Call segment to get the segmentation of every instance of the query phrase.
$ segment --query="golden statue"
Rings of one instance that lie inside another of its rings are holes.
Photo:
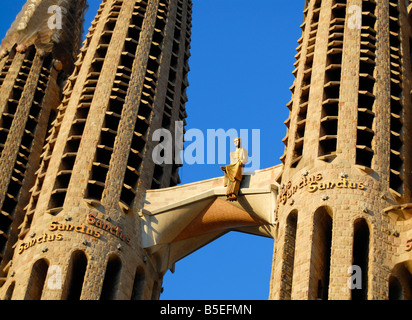
[[[227,187],[226,195],[227,197],[226,201],[236,201],[238,196],[241,182],[243,178],[243,169],[248,161],[248,154],[247,150],[241,147],[241,138],[237,138],[233,141],[236,147],[236,151],[230,153],[231,164],[220,168],[225,172],[224,186]]]

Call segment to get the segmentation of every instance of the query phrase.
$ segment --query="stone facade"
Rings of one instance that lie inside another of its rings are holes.
[[[192,7],[191,0],[103,0],[75,63],[57,61],[58,50],[47,55],[35,45],[23,49],[17,41],[0,60],[1,151],[0,190],[2,251],[0,299],[55,300],[61,299],[110,300],[159,299],[164,274],[176,261],[225,233],[234,230],[273,237],[275,245],[269,298],[282,300],[347,299],[412,299],[412,291],[411,164],[410,112],[412,83],[410,3],[402,0],[305,0],[304,18],[296,58],[289,117],[286,121],[285,152],[279,166],[262,170],[243,180],[238,203],[230,204],[223,202],[222,177],[179,187],[178,164],[159,165],[151,158],[157,143],[151,138],[156,129],[183,130],[184,125]],[[40,109],[35,128],[31,127],[35,108]],[[62,80],[71,68],[73,72],[62,89]],[[57,115],[52,123],[48,120],[54,109]],[[161,224],[163,234],[155,233]],[[28,146],[26,134],[33,138]],[[79,2],[78,11],[86,3]]]

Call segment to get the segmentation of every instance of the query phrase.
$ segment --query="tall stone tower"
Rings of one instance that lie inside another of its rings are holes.
[[[176,122],[184,123],[191,27],[191,0],[103,0],[82,47],[73,72],[66,84],[56,118],[47,138],[28,205],[24,208],[24,220],[19,229],[19,240],[16,244],[8,277],[0,293],[2,298],[25,299],[157,299],[160,293],[163,274],[157,272],[156,265],[141,247],[139,216],[146,190],[179,184],[178,164],[158,165],[151,159],[155,144],[151,138],[153,132],[162,127],[174,133]]]
[[[55,10],[49,10],[59,2],[54,0],[35,1],[29,0],[25,5],[2,41],[0,65],[0,150],[0,205],[1,209],[0,222],[0,286],[3,288],[12,264],[12,259],[20,226],[24,218],[24,209],[28,203],[30,196],[29,191],[35,181],[35,173],[39,167],[39,161],[47,131],[55,117],[57,108],[61,101],[61,93],[64,82],[73,70],[73,64],[81,43],[83,16],[86,6],[86,1],[65,1]]]
[[[277,210],[278,230],[275,247],[270,299],[386,299],[396,296],[410,297],[410,285],[411,271],[406,261],[411,259],[404,244],[410,236],[408,223],[411,197],[411,135],[407,133],[411,128],[411,27],[408,11],[409,2],[402,0],[310,0],[305,3],[302,37],[298,41],[294,74],[296,78],[292,88],[292,99],[288,105],[290,115],[286,122],[285,152],[281,159],[285,167],[278,180],[282,187],[278,199]]]

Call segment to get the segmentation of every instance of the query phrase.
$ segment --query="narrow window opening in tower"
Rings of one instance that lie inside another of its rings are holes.
[[[372,3],[368,1],[362,1],[362,29],[360,47],[359,87],[358,98],[358,118],[357,131],[356,154],[356,164],[364,167],[371,168],[374,155],[373,145],[374,133],[374,120],[375,116],[374,112],[375,94],[374,90],[375,84],[376,37],[376,18],[375,14],[376,8],[376,3]]]
[[[336,155],[339,112],[340,84],[341,84],[342,64],[344,35],[346,12],[346,0],[334,0],[332,4],[328,48],[326,60],[324,91],[321,116],[321,122],[319,136],[319,149],[318,153],[319,159],[326,161],[330,161],[334,159]]]
[[[320,11],[320,7],[319,8],[315,8],[314,11],[312,22],[312,30],[315,30],[315,26],[316,27],[318,26],[314,24],[317,24],[319,21]],[[320,3],[318,4],[320,5]]]
[[[111,255],[109,258],[104,278],[103,285],[101,293],[100,300],[114,300],[116,299],[120,282],[120,277],[122,268],[122,264],[120,258],[116,255]]]
[[[306,58],[304,66],[304,76],[301,84],[301,88],[297,124],[295,135],[295,140],[293,148],[293,154],[291,164],[291,168],[296,168],[303,156],[304,142],[304,137],[306,129],[306,125],[307,109],[309,101],[311,82],[313,62],[314,59],[316,40],[322,1],[318,0],[313,4],[312,16],[310,22],[310,30],[307,49],[305,55]],[[300,53],[300,48],[298,53]]]
[[[292,211],[289,215],[286,222],[285,239],[283,259],[282,274],[282,285],[283,287],[281,300],[290,300],[292,295],[293,273],[295,258],[295,249],[297,229],[297,221],[298,215],[297,211]]]
[[[312,243],[312,251],[311,258],[312,260],[310,273],[309,294],[309,299],[314,299],[327,300],[329,292],[330,263],[331,255],[332,231],[332,218],[330,214],[331,210],[326,207],[321,207],[314,213],[314,219]],[[322,287],[318,287],[320,283]]]
[[[391,82],[390,90],[391,98],[390,108],[391,114],[390,132],[391,134],[390,147],[391,151],[390,160],[390,176],[389,181],[391,192],[397,197],[402,197],[403,193],[404,170],[403,147],[403,133],[404,135],[403,116],[404,111],[403,104],[403,80],[401,75],[402,69],[402,53],[403,45],[401,41],[401,31],[399,23],[400,17],[399,5],[405,5],[403,1],[393,0],[389,0],[389,22],[390,32],[389,36],[390,52],[390,60]]]
[[[87,258],[83,251],[75,251],[71,256],[70,263],[65,281],[65,285],[63,289],[62,300],[80,300],[81,295],[85,276],[87,265]]]
[[[404,299],[403,295],[403,291],[402,286],[399,281],[397,277],[393,276],[390,276],[389,281],[389,300],[402,300]]]
[[[0,156],[3,150],[12,125],[17,109],[19,103],[25,86],[30,73],[33,61],[32,60],[36,54],[36,50],[33,46],[28,49],[25,55],[25,57],[15,80],[15,82],[9,98],[7,101],[2,114],[0,118]],[[10,59],[8,70],[14,60]],[[15,53],[12,56],[14,57]]]
[[[41,259],[34,263],[30,276],[24,300],[41,300],[42,295],[44,286],[48,271],[49,263],[45,259]]]
[[[370,234],[369,227],[367,223],[364,219],[360,219],[354,223],[353,255],[353,265],[360,267],[361,273],[361,287],[356,286],[351,291],[352,300],[367,300],[368,284],[369,257],[369,252]]]
[[[146,281],[144,269],[142,267],[138,267],[136,270],[135,277],[133,285],[133,289],[131,297],[131,300],[142,300],[143,298],[144,291],[145,287],[145,281]]]

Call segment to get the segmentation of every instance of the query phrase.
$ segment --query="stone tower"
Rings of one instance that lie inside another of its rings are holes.
[[[64,82],[73,70],[73,64],[81,43],[83,16],[86,6],[86,1],[67,1],[61,4],[58,11],[52,10],[50,15],[48,10],[59,1],[47,0],[40,2],[31,0],[27,2],[2,41],[0,63],[0,161],[1,174],[0,191],[0,205],[1,209],[0,222],[0,286],[3,288],[10,270],[19,228],[24,218],[24,209],[28,203],[30,196],[29,191],[35,181],[35,173],[39,167],[39,161],[47,131],[55,117],[57,108],[61,101],[61,93]]]
[[[276,213],[278,223],[271,283],[270,299],[385,299],[397,297],[410,298],[411,269],[406,261],[410,260],[410,245],[404,246],[411,234],[408,224],[411,196],[411,137],[408,133],[411,127],[411,27],[408,8],[409,2],[402,0],[311,0],[305,2],[302,36],[298,42],[291,101],[288,105],[290,115],[286,122],[285,152],[281,159],[284,165],[283,171],[277,181],[281,184]]]
[[[154,131],[161,128],[168,129],[174,134],[176,122],[180,123],[178,130],[183,132],[186,96],[192,5],[190,0],[141,0],[137,1],[103,0],[81,49],[72,74],[66,84],[56,118],[46,140],[34,186],[30,191],[30,200],[24,211],[24,220],[19,229],[19,240],[15,245],[15,250],[7,279],[0,294],[2,298],[29,299],[158,299],[163,275],[157,272],[154,261],[142,250],[139,216],[146,190],[179,184],[178,170],[179,164],[157,165],[151,157],[156,144],[151,138]]]
[[[302,36],[298,42],[289,118],[285,122],[287,129],[282,165],[262,170],[242,182],[239,201],[233,204],[223,201],[222,178],[171,188],[179,183],[179,161],[160,165],[154,156],[158,146],[154,133],[159,129],[168,129],[172,140],[184,131],[192,4],[190,0],[103,0],[77,58],[85,1],[29,0],[2,43],[0,66],[0,147],[1,153],[0,214],[0,299],[102,299],[159,299],[164,272],[183,257],[229,231],[236,230],[275,238],[270,299],[412,299],[412,256],[411,149],[412,29],[410,0],[305,0]],[[54,28],[57,18],[50,20],[51,5],[56,15],[63,8],[62,28]],[[174,141],[178,151],[182,141]]]

